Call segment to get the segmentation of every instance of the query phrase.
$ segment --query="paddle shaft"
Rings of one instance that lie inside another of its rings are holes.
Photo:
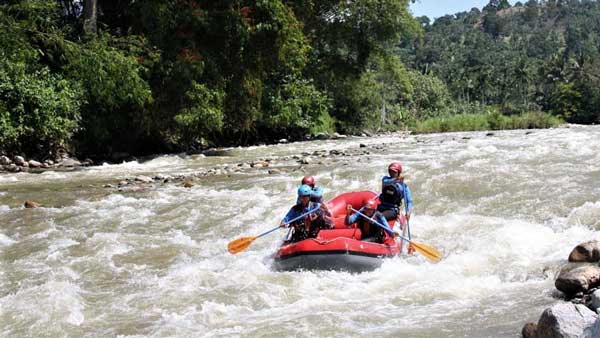
[[[364,214],[358,210],[352,208],[352,210],[361,216],[369,220],[380,227],[387,231],[390,234],[394,234],[394,231],[390,228],[380,223],[376,220]]]
[[[408,213],[408,198],[407,194],[406,185],[403,183],[402,183],[404,194],[405,215],[406,220],[407,230],[409,241],[411,237]]]
[[[311,214],[320,208],[320,204],[316,207],[301,215],[285,223],[283,223],[287,225],[296,221],[302,218],[307,216],[307,215]],[[274,228],[260,234],[255,237],[258,238],[265,236],[274,231],[280,228],[280,226],[278,226]]]

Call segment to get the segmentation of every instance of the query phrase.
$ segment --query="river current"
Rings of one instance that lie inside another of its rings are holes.
[[[554,288],[554,278],[575,245],[600,237],[600,126],[572,126],[546,130],[454,133],[410,136],[393,135],[295,143],[232,149],[225,157],[163,156],[147,161],[98,166],[67,172],[0,174],[0,337],[505,337],[518,337],[524,323],[537,320],[544,309],[555,303],[560,295]],[[295,192],[302,175],[314,174],[327,199],[350,190],[377,190],[390,161],[402,161],[415,204],[411,227],[414,240],[437,248],[445,258],[435,265],[418,255],[391,258],[375,271],[358,274],[328,271],[275,272],[270,258],[285,235],[284,229],[255,241],[247,250],[235,256],[227,253],[226,244],[237,237],[255,235],[276,226],[295,200]],[[156,183],[122,191],[106,185],[139,175],[188,174],[214,167],[232,166],[262,158],[275,159],[269,169],[280,170],[269,175],[267,168],[248,168],[237,173],[199,178],[191,189],[176,183]],[[306,166],[289,157],[322,150],[352,151],[359,149],[368,151],[355,156],[316,157]],[[25,210],[23,201],[32,199],[44,206]]]

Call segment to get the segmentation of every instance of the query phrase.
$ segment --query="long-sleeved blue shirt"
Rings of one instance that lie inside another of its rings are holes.
[[[366,221],[370,223],[373,223],[356,212],[355,214],[351,215],[346,218],[346,224],[349,225],[354,223],[358,221],[362,218]],[[375,212],[373,216],[372,216],[374,220],[383,225],[391,229],[387,221],[380,212]],[[371,225],[376,229],[381,228],[375,224]],[[362,234],[365,238],[372,234]],[[392,235],[393,237],[393,234],[389,234]],[[363,229],[360,230],[363,231]],[[362,213],[362,208],[361,211]]]
[[[316,208],[317,210],[313,213],[323,217],[322,213],[322,209],[320,209],[320,205],[319,203],[309,202],[307,206],[305,207],[304,207],[299,203],[294,206],[290,209],[286,215],[283,220],[284,223],[288,223],[291,220],[300,216],[305,213],[310,211]]]
[[[414,211],[413,207],[413,203],[412,198],[411,191],[407,184],[405,183],[398,182],[396,178],[393,178],[389,176],[384,176],[382,179],[382,187],[389,184],[395,184],[398,188],[404,192],[404,202],[410,212]],[[392,206],[382,202],[382,205],[387,208],[395,208],[399,206]]]

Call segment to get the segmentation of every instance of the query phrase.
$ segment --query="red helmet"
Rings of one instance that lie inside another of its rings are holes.
[[[365,203],[364,208],[365,209],[375,210],[377,208],[377,204],[375,200],[370,200]]]
[[[401,173],[402,171],[402,166],[400,162],[392,162],[388,167],[388,171],[394,171],[398,173]]]
[[[302,180],[302,184],[308,185],[312,187],[314,187],[315,183],[315,180],[313,176],[305,176]]]

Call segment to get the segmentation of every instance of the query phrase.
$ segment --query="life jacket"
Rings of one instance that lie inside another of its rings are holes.
[[[384,236],[383,229],[379,226],[373,223],[369,220],[363,217],[358,217],[357,224],[361,231],[363,238],[376,237],[378,240],[382,240]],[[383,217],[379,211],[374,211],[376,212],[370,217],[375,220],[379,220],[382,216]]]
[[[391,183],[383,185],[382,192],[380,199],[383,204],[396,206],[400,206],[404,197],[404,191],[402,185],[396,182]]]

